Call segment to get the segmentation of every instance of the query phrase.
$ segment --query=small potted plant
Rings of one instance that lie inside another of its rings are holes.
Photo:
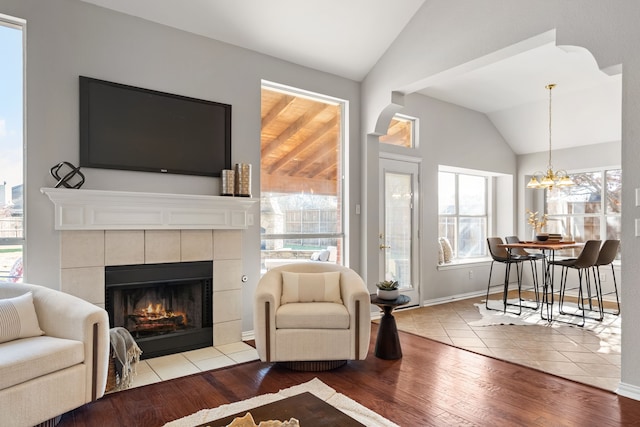
[[[377,288],[377,296],[382,299],[391,300],[395,300],[400,294],[398,281],[385,280],[376,284]]]

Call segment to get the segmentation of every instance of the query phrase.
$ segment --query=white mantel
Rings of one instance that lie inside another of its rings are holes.
[[[55,206],[55,230],[133,230],[174,229],[246,229],[252,222],[248,210],[258,201],[250,198],[178,194],[150,193],[58,188],[42,188],[41,192],[49,197]]]

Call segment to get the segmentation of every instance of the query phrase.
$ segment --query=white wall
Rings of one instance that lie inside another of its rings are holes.
[[[359,83],[295,65],[226,44],[118,13],[76,0],[2,0],[0,12],[27,20],[27,82],[26,227],[27,238],[25,280],[58,289],[60,234],[53,230],[53,205],[38,189],[55,185],[48,169],[62,160],[79,164],[78,125],[78,76],[83,75],[232,105],[232,162],[247,162],[253,165],[252,195],[259,196],[260,127],[260,86],[263,79],[348,100],[351,110],[349,125],[351,172],[359,177]],[[219,194],[220,179],[149,173],[83,169],[86,176],[84,188],[168,193]],[[252,296],[259,277],[259,209],[256,205],[254,213],[256,222],[244,235],[243,255],[245,272],[249,279],[244,288],[243,331],[252,330]],[[358,269],[359,217],[350,212],[351,219],[356,225],[352,230],[350,252],[353,267]],[[350,208],[361,201],[358,179],[350,184]]]
[[[634,236],[635,218],[640,217],[640,212],[635,205],[635,189],[640,187],[640,171],[635,163],[640,156],[640,123],[637,119],[640,114],[640,52],[637,48],[637,42],[640,38],[640,28],[637,24],[640,14],[638,3],[633,0],[584,0],[579,2],[564,0],[531,1],[527,0],[431,0],[426,2],[366,78],[362,86],[363,131],[367,136],[363,138],[364,163],[363,167],[366,221],[376,220],[377,193],[367,188],[377,174],[377,155],[372,134],[380,131],[380,117],[391,109],[399,108],[403,102],[402,95],[415,91],[445,74],[475,68],[515,53],[523,47],[523,43],[555,29],[556,45],[572,45],[587,48],[594,56],[602,69],[621,64],[623,71],[622,140],[623,196],[622,228],[623,232],[622,258],[626,260],[636,260],[640,255],[640,240]],[[640,399],[640,331],[633,327],[640,322],[640,312],[632,310],[625,311],[623,306],[622,365],[621,393]],[[640,287],[626,286],[622,291],[622,299],[627,308],[640,303]],[[621,275],[624,283],[633,283],[640,274],[640,264],[627,261]],[[363,260],[374,247],[375,234],[368,231],[363,235]],[[373,271],[368,264],[363,270]]]

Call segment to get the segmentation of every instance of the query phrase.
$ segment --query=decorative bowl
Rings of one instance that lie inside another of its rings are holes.
[[[541,234],[536,235],[536,239],[539,241],[543,242],[548,240],[549,236],[549,235],[545,233],[541,233]]]

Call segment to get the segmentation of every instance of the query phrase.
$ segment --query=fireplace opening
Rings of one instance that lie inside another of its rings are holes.
[[[106,309],[109,314],[110,327],[124,327],[129,331],[143,352],[143,359],[213,346],[212,307],[212,275],[213,263],[209,261],[195,262],[113,266],[105,266],[105,293]]]

